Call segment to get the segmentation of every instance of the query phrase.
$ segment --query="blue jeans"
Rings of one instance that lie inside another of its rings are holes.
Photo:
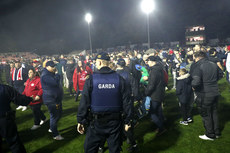
[[[151,97],[147,96],[145,99],[145,109],[147,110],[151,109],[150,108]]]
[[[149,111],[152,121],[158,126],[159,130],[162,130],[163,128],[163,126],[164,118],[162,109],[161,102],[151,101],[150,113]]]
[[[226,75],[226,79],[228,82],[229,84],[230,82],[229,72],[227,70],[226,73],[227,71]]]
[[[56,105],[56,104],[49,104],[47,105],[50,115],[50,128],[53,134],[53,137],[55,137],[59,135],[57,128],[57,123],[61,117],[62,111],[62,104],[59,104],[58,108]]]

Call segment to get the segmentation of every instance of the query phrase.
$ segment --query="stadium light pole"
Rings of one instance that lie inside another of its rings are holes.
[[[147,24],[148,38],[148,48],[150,48],[150,38],[149,23],[149,15],[155,8],[155,4],[153,0],[142,0],[141,4],[141,8],[143,12],[147,15]]]
[[[92,20],[92,15],[89,13],[88,13],[85,15],[85,19],[88,24],[89,40],[90,46],[90,51],[92,55],[92,48],[91,35],[90,28],[90,24]]]

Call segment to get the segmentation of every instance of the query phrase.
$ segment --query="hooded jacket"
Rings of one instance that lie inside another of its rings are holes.
[[[190,100],[192,94],[192,90],[191,81],[190,74],[187,73],[177,78],[176,87],[176,95],[178,96],[179,102],[185,104],[183,103],[188,103]]]

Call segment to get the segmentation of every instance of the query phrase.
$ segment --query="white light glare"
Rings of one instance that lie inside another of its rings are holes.
[[[89,13],[88,12],[85,16],[85,19],[89,24],[92,20],[92,15]]]
[[[155,2],[154,4],[153,0],[142,0],[141,4],[141,8],[144,13],[148,14],[152,12],[155,8]]]

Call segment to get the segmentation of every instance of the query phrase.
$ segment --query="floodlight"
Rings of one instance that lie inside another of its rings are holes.
[[[85,19],[89,24],[92,20],[92,15],[89,13],[88,12],[85,16]]]
[[[141,8],[144,13],[148,14],[152,12],[155,8],[155,4],[153,0],[142,0],[141,4]]]

